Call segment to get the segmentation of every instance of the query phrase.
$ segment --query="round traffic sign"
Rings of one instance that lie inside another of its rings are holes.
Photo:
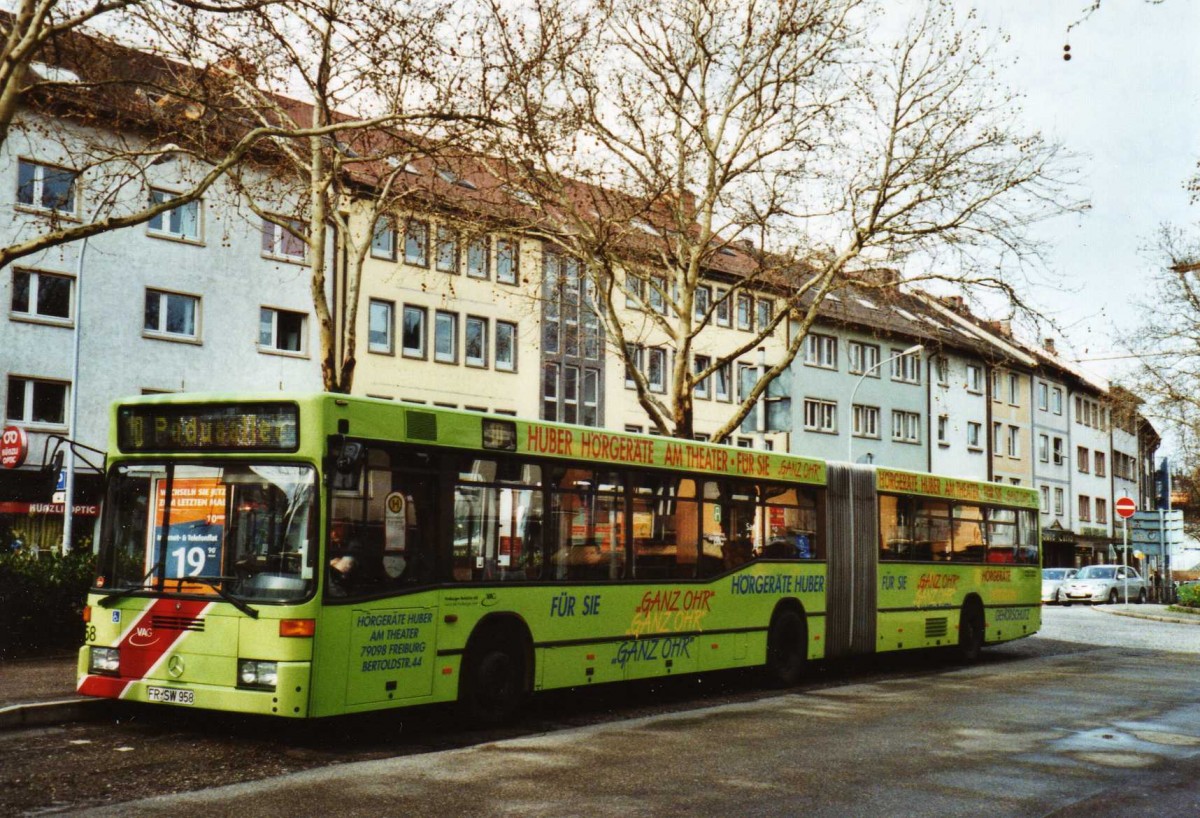
[[[22,427],[14,426],[6,426],[0,434],[0,466],[11,469],[16,468],[24,463],[28,452],[28,439],[25,431]]]
[[[1136,503],[1132,498],[1126,497],[1122,497],[1117,500],[1114,507],[1117,514],[1123,518],[1128,518],[1132,517],[1136,510]]]

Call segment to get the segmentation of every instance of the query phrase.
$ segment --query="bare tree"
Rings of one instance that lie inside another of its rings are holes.
[[[776,377],[790,366],[827,295],[843,285],[884,291],[899,285],[896,276],[878,274],[879,268],[905,268],[907,283],[938,281],[1020,295],[1006,267],[1028,259],[1037,251],[1024,232],[1030,223],[1082,204],[1067,199],[1067,158],[1056,146],[1020,129],[1015,96],[1000,87],[973,18],[957,19],[950,2],[933,2],[891,41],[867,35],[887,9],[864,0],[619,0],[582,13],[569,3],[544,0],[529,10],[541,23],[505,40],[508,65],[538,79],[524,84],[520,161],[499,166],[506,182],[538,200],[526,228],[577,261],[588,277],[610,349],[633,375],[639,402],[660,432],[691,437],[694,385],[790,328],[783,354],[772,360],[714,436],[726,437],[754,408]],[[786,306],[694,371],[692,348],[727,304],[698,295],[714,275],[728,280],[727,302],[747,290],[775,292]],[[636,330],[620,300],[625,281],[641,276],[661,308],[640,314],[676,353],[667,393],[655,395],[630,356]],[[538,31],[577,35],[580,40],[531,73],[526,48],[541,43]]]
[[[358,310],[362,268],[374,238],[373,226],[401,209],[432,206],[428,177],[437,157],[460,155],[478,129],[493,125],[492,100],[504,87],[483,82],[486,72],[472,54],[477,41],[465,9],[422,0],[400,3],[377,0],[307,0],[220,17],[193,15],[186,34],[223,65],[238,68],[227,75],[237,106],[227,111],[255,129],[280,129],[259,161],[241,163],[237,175],[251,211],[304,243],[310,274],[310,289],[319,328],[323,385],[331,391],[348,392],[352,385],[356,359]],[[336,321],[330,302],[329,283],[332,246],[344,250],[344,312]],[[417,161],[424,161],[426,172],[416,171]]]

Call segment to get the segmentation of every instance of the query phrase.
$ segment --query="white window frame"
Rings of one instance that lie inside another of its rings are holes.
[[[754,328],[754,299],[752,295],[742,292],[738,292],[736,299],[736,315],[737,329],[741,331],[748,331],[752,332]]]
[[[667,356],[665,348],[655,347],[647,349],[646,368],[646,378],[649,391],[662,394],[666,392],[667,364]],[[656,360],[657,360],[658,378],[655,379]]]
[[[495,324],[494,365],[496,370],[504,372],[517,372],[518,359],[518,333],[516,323],[496,319]],[[509,353],[508,357],[501,357],[501,334],[507,334],[509,339],[508,343]]]
[[[1009,425],[1007,439],[1007,456],[1014,459],[1020,457],[1020,437],[1019,439],[1020,430],[1018,426]]]
[[[701,285],[696,288],[694,295],[693,312],[695,320],[700,321],[704,319],[712,302],[712,287],[705,285]]]
[[[720,327],[728,328],[732,327],[731,305],[728,296],[730,291],[726,288],[716,288],[714,296],[714,305],[715,324]]]
[[[937,420],[937,440],[940,446],[949,446],[950,442],[948,438],[948,416],[944,414],[940,414]]]
[[[395,306],[394,302],[382,299],[370,298],[368,306],[368,351],[372,353],[395,355]],[[375,337],[379,332],[378,321],[381,317],[384,324],[382,328],[383,342],[378,342]]]
[[[496,282],[504,284],[515,285],[519,284],[519,277],[520,249],[517,240],[509,238],[498,238],[495,243],[496,247],[496,261],[495,268]]]
[[[196,341],[200,339],[201,324],[201,297],[197,295],[167,291],[148,287],[145,291],[145,299],[143,313],[143,335],[163,339]],[[170,303],[175,298],[191,304],[191,316],[192,332],[173,332],[165,328]],[[145,325],[145,308],[153,297],[157,297],[158,325],[152,328]]]
[[[261,306],[260,313],[258,348],[260,352],[304,357],[308,354],[308,315],[298,311],[275,307]],[[298,334],[299,349],[286,349],[279,346],[280,341],[279,324],[282,315],[294,316],[300,318],[300,326]],[[269,312],[271,316],[270,326],[268,338],[265,342],[263,337],[264,317]]]
[[[711,398],[711,376],[696,381],[694,388],[694,396],[698,399],[704,399],[706,400]],[[712,360],[711,356],[705,355],[695,355],[693,361],[693,374],[697,374],[711,366]]]
[[[379,216],[376,220],[372,236],[372,240],[370,253],[373,258],[391,261],[396,261],[396,230],[394,220],[388,216]]]
[[[414,218],[406,219],[403,240],[403,260],[406,265],[428,269],[430,265],[430,226],[428,221]]]
[[[491,260],[491,246],[490,235],[474,236],[467,245],[466,258],[466,277],[482,280],[490,280]],[[475,263],[478,259],[482,261],[482,267]]]
[[[1046,434],[1040,434],[1038,444],[1038,456],[1040,461],[1048,463],[1050,459],[1050,437]]]
[[[921,381],[920,376],[920,356],[918,352],[902,354],[903,350],[893,348],[891,352],[891,381],[919,385]]]
[[[979,422],[969,421],[967,425],[967,449],[981,451],[984,450],[981,443],[982,427],[982,423]]]
[[[837,370],[837,337],[818,333],[809,333],[805,340],[805,365],[824,369]]]
[[[401,312],[400,336],[402,357],[417,359],[426,359],[428,354],[429,333],[428,316],[428,309],[420,305],[405,304]],[[408,347],[406,338],[409,314],[419,317],[419,326],[420,342],[418,347]]]
[[[1063,516],[1065,503],[1065,491],[1061,488],[1054,488],[1054,512],[1055,516]]]
[[[69,382],[11,374],[7,378],[6,407],[5,417],[7,422],[24,427],[43,427],[66,428],[68,421],[68,410],[71,386]],[[39,386],[47,386],[62,387],[61,419],[34,419],[35,396]],[[13,407],[16,382],[21,382],[21,415],[13,415],[10,411]]]
[[[732,402],[732,397],[731,381],[732,379],[732,367],[731,362],[727,362],[716,369],[714,373],[714,399],[723,402]]]
[[[972,364],[967,364],[966,369],[967,376],[966,387],[967,391],[972,393],[979,394],[983,394],[983,371],[980,366]]]
[[[1050,389],[1047,383],[1038,381],[1037,386],[1037,398],[1039,411],[1049,411],[1049,395]]]
[[[474,368],[489,368],[489,318],[473,315],[467,315],[464,324],[464,336],[463,349],[465,365]],[[476,336],[479,347],[479,354],[475,355],[470,352],[472,328],[476,328]]]
[[[457,231],[446,225],[438,224],[435,229],[434,250],[434,269],[439,272],[456,275],[459,271],[459,235]],[[450,259],[444,258],[443,252],[444,248],[449,248]]]
[[[804,401],[804,427],[806,431],[828,434],[837,434],[837,402],[828,400],[807,398]]]
[[[79,207],[79,173],[72,169],[20,157],[18,161],[17,190],[14,200],[19,208],[47,213],[56,213],[69,216],[77,215]],[[70,174],[69,199],[69,208],[46,205],[46,192],[45,178],[47,170]],[[21,201],[21,191],[24,186],[20,183],[21,171],[23,167],[31,167],[33,171],[29,188],[30,194],[29,201]]]
[[[273,217],[290,224],[291,230],[264,216],[262,226],[262,243],[261,250],[263,257],[294,263],[301,263],[307,260],[308,242],[302,237],[304,224],[299,220],[280,216]]]
[[[459,336],[458,338],[459,320],[458,313],[450,311],[436,310],[434,315],[433,336],[433,360],[439,363],[458,364]],[[448,353],[439,350],[439,341],[442,337],[450,342],[450,349]],[[443,332],[443,327],[449,327],[448,335]]]
[[[69,326],[74,324],[76,280],[72,274],[55,273],[23,268],[12,268],[11,287],[9,303],[11,316],[25,320]],[[67,316],[58,316],[40,312],[39,305],[43,278],[63,279],[68,282]],[[16,279],[18,275],[29,276],[28,299],[28,310],[19,310],[14,303],[16,294]]]
[[[920,433],[921,417],[919,413],[896,409],[892,413],[892,441],[914,444],[919,444],[921,439]]]
[[[854,404],[852,408],[852,433],[855,437],[873,439],[880,439],[879,424],[879,417],[880,411],[879,407],[859,404]]]
[[[1014,406],[1018,406],[1020,402],[1020,381],[1017,373],[1008,373],[1008,404]]]
[[[880,349],[878,345],[859,341],[848,341],[848,351],[850,367],[849,374],[866,374],[867,377],[880,378]]]
[[[203,218],[202,199],[195,199],[159,214],[147,222],[147,235],[197,243],[202,241],[203,229]],[[150,188],[150,204],[154,205],[178,196],[178,193],[158,188]],[[192,223],[195,232],[188,233],[184,227],[184,217],[188,211],[192,211]]]

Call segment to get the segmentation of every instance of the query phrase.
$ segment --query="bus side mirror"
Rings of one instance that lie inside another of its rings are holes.
[[[363,443],[356,441],[347,441],[343,439],[336,450],[332,480],[332,488],[340,490],[354,491],[358,489],[358,483],[362,465],[365,455],[365,447]]]

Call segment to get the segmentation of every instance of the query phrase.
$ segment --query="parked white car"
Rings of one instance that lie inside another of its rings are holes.
[[[1146,580],[1133,568],[1117,565],[1095,565],[1082,568],[1074,578],[1064,583],[1059,598],[1065,603],[1075,602],[1114,603],[1121,599],[1142,603],[1146,601],[1148,592]]]
[[[1079,570],[1074,568],[1045,568],[1042,572],[1041,599],[1043,603],[1056,604],[1063,601],[1061,597],[1062,587],[1065,582],[1074,578]]]

